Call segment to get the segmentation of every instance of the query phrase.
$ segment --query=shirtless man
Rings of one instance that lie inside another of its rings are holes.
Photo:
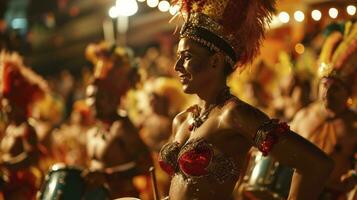
[[[2,70],[1,92],[2,98],[2,108],[7,117],[7,123],[4,134],[0,144],[0,169],[7,179],[3,189],[4,198],[8,200],[30,200],[34,199],[38,188],[38,182],[40,177],[36,176],[35,170],[39,174],[38,164],[40,153],[38,141],[36,132],[34,128],[28,121],[31,114],[32,103],[39,97],[43,96],[46,86],[44,81],[30,70],[24,67],[20,57],[14,54],[1,53],[0,58],[1,61],[0,66]]]
[[[178,81],[174,79],[165,77],[160,77],[145,82],[145,91],[148,98],[148,105],[142,121],[140,133],[142,139],[149,148],[151,152],[156,173],[157,185],[160,196],[167,196],[168,194],[170,183],[170,177],[159,167],[158,156],[159,151],[162,147],[169,139],[171,135],[173,114],[171,113],[177,114],[178,111],[187,100],[180,90],[181,89]]]
[[[349,189],[346,182],[340,180],[349,170],[354,168],[354,155],[357,150],[357,113],[348,107],[348,100],[351,95],[351,87],[356,76],[356,71],[357,53],[356,48],[344,52],[353,52],[347,56],[340,56],[344,58],[343,62],[336,61],[329,65],[332,69],[326,69],[324,56],[321,56],[320,60],[323,64],[321,65],[320,72],[322,72],[322,77],[320,81],[319,94],[319,100],[298,112],[291,124],[292,129],[296,131],[321,149],[335,161],[335,167],[328,181],[325,189],[323,193],[320,197],[322,199],[335,199],[344,198]],[[341,41],[340,33],[334,33],[326,42],[337,46]],[[325,45],[322,52],[326,52],[327,50],[341,52],[341,49],[328,47]],[[357,27],[355,24],[353,33],[357,33]],[[336,57],[332,51],[328,55]]]
[[[142,123],[140,132],[141,136],[146,144],[150,149],[150,151],[154,153],[158,153],[161,148],[168,140],[171,135],[173,115],[176,115],[179,109],[186,103],[187,99],[184,95],[180,90],[178,81],[174,79],[165,77],[161,77],[146,81],[144,91],[147,97],[148,101],[148,106],[145,107],[144,114],[144,119]]]
[[[128,77],[131,72],[130,60],[127,52],[117,48],[114,52],[109,53],[110,49],[102,43],[91,48],[96,48],[97,54],[95,64],[95,82],[87,88],[87,101],[93,108],[95,112],[96,120],[95,126],[88,130],[87,147],[88,155],[90,159],[89,164],[89,170],[84,172],[85,179],[90,188],[105,185],[108,187],[111,199],[127,196],[133,196],[138,197],[138,192],[132,182],[132,178],[138,175],[147,173],[151,162],[150,155],[148,149],[139,137],[138,131],[127,116],[119,114],[117,111],[120,104],[120,98],[124,95],[131,85]]]
[[[342,175],[352,168],[353,164],[353,156],[357,149],[357,113],[347,108],[346,103],[348,96],[347,91],[339,81],[332,78],[324,78],[321,80],[320,89],[321,99],[299,112],[294,119],[292,123],[292,129],[297,131],[320,148],[335,161],[335,166],[327,185],[327,189],[341,193],[345,192],[345,187],[340,180]]]

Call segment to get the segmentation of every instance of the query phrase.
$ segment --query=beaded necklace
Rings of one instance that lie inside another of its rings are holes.
[[[209,106],[205,111],[201,113],[201,109],[202,110],[197,104],[193,106],[192,106],[187,110],[189,111],[191,115],[191,119],[189,121],[189,126],[188,128],[190,132],[194,131],[198,128],[207,120],[210,113],[215,107],[226,102],[226,101],[232,97],[232,95],[229,90],[229,87],[225,86],[219,94],[217,95],[215,103],[210,105]]]

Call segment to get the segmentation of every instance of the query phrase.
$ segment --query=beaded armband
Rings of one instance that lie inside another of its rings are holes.
[[[256,146],[263,154],[265,157],[270,152],[275,143],[277,143],[281,135],[285,134],[290,131],[290,129],[286,122],[279,122],[279,120],[275,119],[271,119],[259,127],[256,134],[253,139]]]

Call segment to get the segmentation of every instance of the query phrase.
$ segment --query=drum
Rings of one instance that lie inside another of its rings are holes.
[[[47,175],[41,189],[38,194],[37,197],[38,200],[85,200],[105,200],[109,199],[109,192],[103,187],[97,188],[90,191],[86,191],[85,183],[82,177],[81,178],[82,169],[74,166],[68,166],[64,164],[55,164],[51,169]]]
[[[91,190],[86,190],[86,191],[82,197],[82,200],[109,200],[109,196],[110,196],[108,189],[103,186],[101,187],[95,188]]]
[[[289,167],[281,165],[280,163],[276,161],[270,156],[264,157],[261,152],[254,151],[248,163],[246,174],[244,178],[243,195],[249,199],[256,199],[273,200],[286,199],[289,193],[290,186],[293,173],[293,169]]]

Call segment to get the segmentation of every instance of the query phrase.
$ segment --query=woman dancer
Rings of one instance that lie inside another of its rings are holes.
[[[179,0],[182,15],[185,21],[180,33],[175,69],[179,76],[185,93],[197,95],[200,100],[197,104],[178,114],[173,121],[173,130],[172,141],[163,146],[160,153],[161,167],[172,176],[170,190],[168,199],[173,200],[197,199],[211,200],[218,199],[222,200],[230,198],[236,182],[241,175],[240,171],[244,165],[248,151],[253,146],[257,147],[264,155],[271,154],[280,162],[295,168],[289,199],[316,199],[321,191],[333,167],[333,163],[323,152],[303,138],[291,131],[286,124],[274,119],[269,119],[264,113],[242,101],[231,94],[226,84],[227,76],[235,70],[252,61],[257,52],[264,33],[266,23],[274,9],[274,0]]]

